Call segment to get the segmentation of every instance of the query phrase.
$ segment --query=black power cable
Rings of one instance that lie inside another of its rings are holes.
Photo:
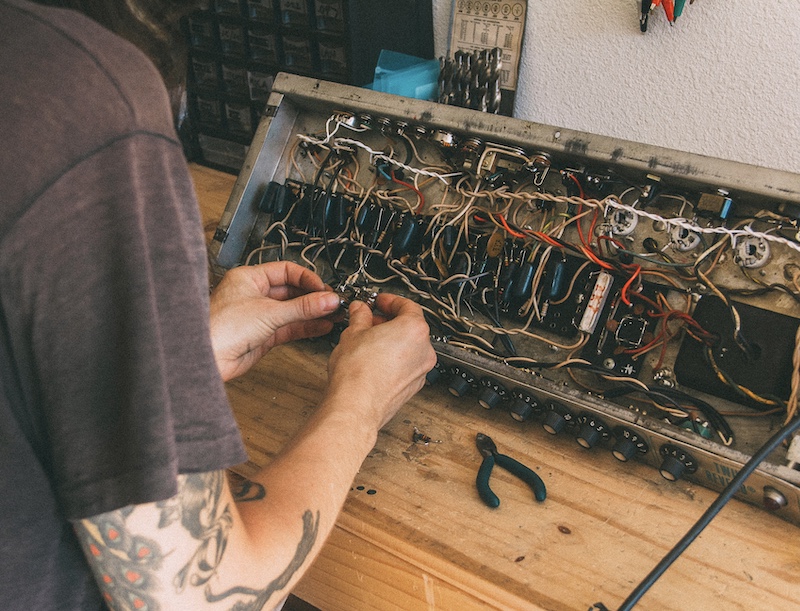
[[[728,484],[700,518],[686,534],[664,557],[659,563],[641,582],[623,602],[617,611],[628,611],[633,608],[640,599],[657,580],[686,549],[719,512],[726,503],[730,500],[761,462],[784,441],[800,429],[800,417],[797,417],[782,428],[774,435],[750,458],[736,475]]]

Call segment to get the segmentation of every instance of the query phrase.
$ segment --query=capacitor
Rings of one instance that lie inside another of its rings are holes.
[[[536,267],[532,262],[526,261],[520,267],[516,277],[512,291],[512,295],[517,302],[522,303],[531,297],[533,278],[536,271]]]
[[[305,228],[310,226],[314,204],[322,193],[320,188],[313,189],[307,184],[292,216],[292,221],[296,226]]]
[[[598,273],[594,287],[579,325],[579,330],[591,334],[594,332],[607,299],[610,293],[613,282],[613,276],[606,272],[602,271]]]
[[[337,235],[345,229],[347,223],[348,215],[347,207],[348,201],[346,197],[340,193],[333,193],[327,200],[325,208],[325,225],[327,236]]]
[[[547,295],[548,300],[553,301],[558,301],[564,298],[568,287],[567,276],[567,263],[566,259],[561,259],[555,265]]]
[[[284,186],[275,181],[270,181],[265,189],[258,206],[259,211],[265,213],[272,213],[275,208],[275,200],[281,195],[284,190]]]
[[[452,225],[446,225],[442,231],[442,244],[447,251],[449,251],[453,249],[456,243],[457,233],[457,228]]]
[[[296,192],[286,185],[281,185],[272,203],[273,208],[272,212],[274,220],[281,221],[285,219],[289,212],[293,204],[296,200]]]
[[[361,207],[356,218],[356,225],[363,233],[375,229],[379,216],[378,214],[379,208],[375,203],[369,203]]]
[[[412,252],[418,252],[422,230],[422,226],[418,219],[413,215],[409,214],[403,214],[396,226],[397,228],[392,239],[392,253],[396,258]]]
[[[501,305],[506,309],[510,304],[514,287],[516,283],[517,275],[520,265],[516,260],[511,260],[503,266],[498,282],[498,286],[501,296]]]

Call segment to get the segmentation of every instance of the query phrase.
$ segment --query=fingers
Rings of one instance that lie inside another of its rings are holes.
[[[377,297],[375,305],[375,316],[384,320],[395,318],[402,315],[405,316],[411,315],[416,316],[423,316],[422,310],[418,304],[406,298],[396,295],[388,293],[380,293]]]
[[[349,326],[357,329],[370,327],[401,316],[405,317],[410,316],[424,318],[423,312],[418,304],[404,297],[388,293],[379,293],[376,299],[374,310],[361,301],[353,301],[349,307],[350,321]]]
[[[275,299],[282,300],[289,299],[307,293],[330,290],[320,277],[312,271],[295,263],[284,261],[279,261],[248,267],[254,275],[254,279],[263,295]]]
[[[338,309],[340,304],[338,296],[332,292],[318,291],[319,292],[308,293],[292,299],[282,300],[276,300],[268,302],[270,324],[275,329],[298,323],[318,319],[330,315]]]
[[[365,303],[361,301],[353,301],[349,307],[349,321],[348,328],[355,330],[367,329],[373,326],[373,316],[372,309]]]
[[[330,320],[322,318],[309,320],[293,323],[285,326],[277,330],[274,337],[274,344],[279,345],[301,339],[315,338],[325,335],[331,331],[334,323]]]

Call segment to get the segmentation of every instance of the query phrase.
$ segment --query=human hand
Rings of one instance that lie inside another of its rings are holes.
[[[419,305],[405,298],[381,292],[377,297],[374,313],[364,302],[354,301],[350,306],[348,327],[342,332],[339,343],[330,357],[328,366],[329,376],[328,397],[339,396],[349,398],[348,405],[363,412],[362,416],[378,430],[390,420],[401,406],[422,388],[427,374],[436,364],[436,355],[430,343],[430,331]]]
[[[323,318],[336,311],[340,305],[338,296],[330,290],[315,273],[297,264],[282,261],[234,268],[228,271],[211,295],[210,308],[210,326],[212,345],[221,377],[226,381],[243,374],[273,347],[297,339],[315,337],[329,333],[333,323]]]

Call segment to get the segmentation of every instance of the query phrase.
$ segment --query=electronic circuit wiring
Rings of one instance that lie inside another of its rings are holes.
[[[800,244],[778,230],[792,223],[777,213],[758,210],[733,222],[708,212],[689,193],[669,191],[659,184],[635,184],[617,175],[597,177],[580,168],[557,168],[548,154],[467,138],[458,147],[453,134],[396,125],[381,119],[339,112],[329,116],[321,134],[297,134],[291,143],[284,185],[276,185],[282,205],[247,258],[247,263],[292,256],[336,285],[388,287],[399,286],[422,305],[429,321],[464,348],[519,368],[552,361],[578,385],[573,370],[595,378],[591,391],[610,391],[609,398],[641,393],[652,406],[695,432],[694,412],[729,446],[734,436],[721,412],[672,388],[661,388],[664,367],[684,341],[699,343],[712,376],[743,398],[741,403],[768,412],[781,407],[794,414],[800,392],[800,363],[794,362],[789,402],[743,385],[715,359],[714,347],[723,338],[699,324],[692,312],[699,289],[722,300],[730,317],[732,341],[750,359],[756,351],[733,296],[751,298],[776,291],[800,302],[800,266],[784,268],[782,279],[767,279],[745,267],[734,268],[740,280],[731,284],[729,269],[739,251],[761,257],[765,244],[800,252]],[[644,369],[656,378],[656,385],[638,380]],[[740,248],[742,240],[752,240],[750,250]],[[557,358],[542,359],[542,350]]]

